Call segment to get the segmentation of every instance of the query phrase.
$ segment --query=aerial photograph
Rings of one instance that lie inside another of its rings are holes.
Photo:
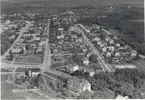
[[[1,51],[0,62],[1,96],[1,100],[33,100],[78,99],[145,99],[145,50],[144,11],[145,9],[144,4],[144,0],[0,0],[0,40],[1,46],[0,44]]]

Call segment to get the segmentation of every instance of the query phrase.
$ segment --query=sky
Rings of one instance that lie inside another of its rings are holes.
[[[2,1],[15,2],[19,2],[32,1],[46,1],[56,3],[54,2],[60,3],[58,2],[63,3],[63,2],[66,3],[72,2],[77,3],[88,3],[86,4],[91,3],[89,4],[97,3],[99,1],[107,1],[115,3],[119,3],[117,2],[121,3],[125,3],[138,4],[143,4],[144,0],[0,0]]]

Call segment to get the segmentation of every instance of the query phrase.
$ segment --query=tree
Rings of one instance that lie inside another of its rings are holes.
[[[3,55],[5,53],[6,49],[4,45],[2,43],[1,46],[1,55]]]
[[[10,61],[12,61],[14,57],[12,53],[12,50],[10,50],[9,53],[10,57]]]
[[[24,49],[22,48],[20,52],[20,54],[24,54]]]
[[[25,75],[28,76],[29,76],[29,69],[26,69],[25,71]]]
[[[25,50],[30,50],[30,44],[26,44],[25,48],[27,49]]]
[[[82,64],[81,57],[80,55],[76,54],[74,54],[73,58],[74,59],[72,60],[80,65]]]
[[[93,54],[93,55],[90,56],[89,59],[91,61],[94,63],[95,63],[99,62],[97,60],[97,56]]]
[[[89,78],[89,72],[85,72],[84,75],[85,80],[86,79]]]

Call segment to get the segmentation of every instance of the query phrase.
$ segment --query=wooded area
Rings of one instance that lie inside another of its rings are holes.
[[[102,72],[94,75],[94,77],[88,77],[88,73],[84,73],[81,71],[77,71],[71,75],[75,75],[81,78],[83,77],[84,78],[90,82],[92,86],[92,90],[95,91],[94,95],[87,98],[102,99],[112,99],[116,97],[117,95],[128,96],[129,98],[136,99],[143,98],[145,95],[142,95],[143,92],[144,94],[145,88],[145,70],[141,69],[119,69],[115,71],[117,72],[112,73]]]

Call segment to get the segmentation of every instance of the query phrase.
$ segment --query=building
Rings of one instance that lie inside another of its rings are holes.
[[[75,77],[71,77],[67,82],[67,85],[68,89],[69,89],[76,92],[81,93],[82,93],[87,90],[90,91],[91,91],[91,85],[87,80],[78,78],[79,77],[73,76]]]
[[[66,65],[66,67],[70,73],[75,72],[77,70],[79,70],[79,66],[75,64],[68,64],[70,65]]]
[[[22,49],[20,48],[14,48],[16,49],[12,49],[12,53],[15,54],[20,54],[20,53]]]
[[[106,57],[111,57],[112,53],[111,55],[111,52],[107,52],[106,55]]]
[[[131,57],[134,58],[138,55],[137,54],[136,50],[132,50],[131,53]]]
[[[88,58],[84,58],[83,57],[82,62],[85,66],[88,66],[89,64],[89,59]]]
[[[88,72],[90,77],[93,77],[95,73],[94,69],[93,68],[89,68],[85,70],[87,71],[85,72]]]
[[[39,75],[40,73],[40,71],[37,71],[29,70],[29,76],[31,77],[35,77]]]
[[[11,35],[13,36],[9,37],[10,41],[12,38],[14,40],[16,36],[15,35]]]
[[[129,97],[127,96],[123,97],[125,96],[118,95],[115,99],[129,99]]]
[[[120,57],[120,52],[116,52],[115,55],[115,57]]]

